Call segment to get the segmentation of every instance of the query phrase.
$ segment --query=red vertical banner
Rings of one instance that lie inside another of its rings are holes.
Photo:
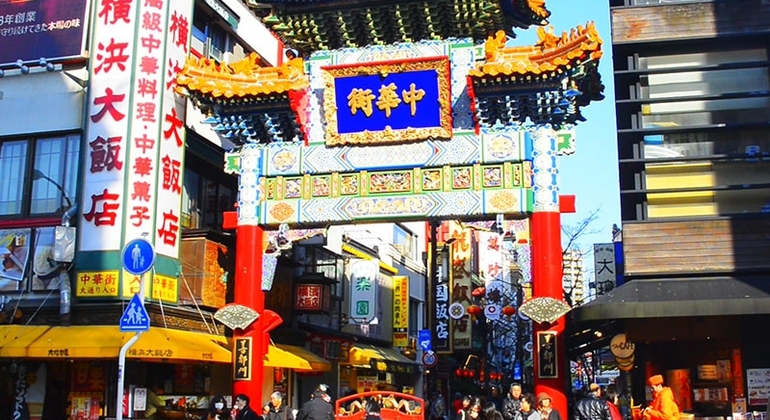
[[[741,398],[745,396],[744,383],[744,370],[743,370],[741,353],[740,349],[732,349],[731,358],[731,366],[733,387],[733,398]]]

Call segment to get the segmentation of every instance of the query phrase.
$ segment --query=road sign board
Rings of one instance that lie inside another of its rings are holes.
[[[122,251],[122,263],[125,270],[131,274],[138,275],[142,275],[151,269],[154,263],[156,255],[153,245],[147,240],[143,238],[138,238],[130,241],[125,245]]]
[[[139,294],[135,294],[126,308],[120,319],[120,331],[124,332],[135,331],[148,331],[150,326],[149,316],[142,301],[139,297]]]

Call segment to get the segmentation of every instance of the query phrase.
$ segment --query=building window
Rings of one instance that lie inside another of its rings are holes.
[[[51,216],[61,214],[76,202],[76,193],[79,156],[80,134],[12,140],[0,142],[0,176],[4,181],[4,186],[0,191],[0,216],[19,217]]]
[[[182,199],[182,216],[181,221],[182,227],[192,229],[205,228],[222,231],[223,212],[235,210],[236,197],[235,192],[236,179],[223,174],[218,174],[217,170],[205,171],[205,166],[189,156],[184,176]]]
[[[414,234],[400,225],[394,223],[393,242],[394,246],[398,249],[401,254],[410,258],[414,259],[414,251],[415,247],[414,240]]]

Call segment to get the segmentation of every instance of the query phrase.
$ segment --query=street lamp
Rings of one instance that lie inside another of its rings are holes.
[[[62,196],[66,202],[68,208],[72,208],[72,203],[70,199],[61,185],[37,169],[34,168],[32,178],[34,180],[38,180],[42,179],[46,180],[52,184],[61,192]]]

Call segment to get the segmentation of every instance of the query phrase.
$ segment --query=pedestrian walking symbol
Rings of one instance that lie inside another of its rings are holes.
[[[150,242],[143,238],[138,238],[128,242],[124,247],[122,253],[122,261],[124,269],[131,274],[136,275],[142,275],[151,269],[154,263],[156,254],[153,246]]]
[[[140,299],[138,294],[135,294],[129,303],[121,317],[119,327],[120,325],[120,331],[124,332],[128,332],[132,331],[136,332],[141,331],[148,331],[150,324],[149,317],[143,303]]]

